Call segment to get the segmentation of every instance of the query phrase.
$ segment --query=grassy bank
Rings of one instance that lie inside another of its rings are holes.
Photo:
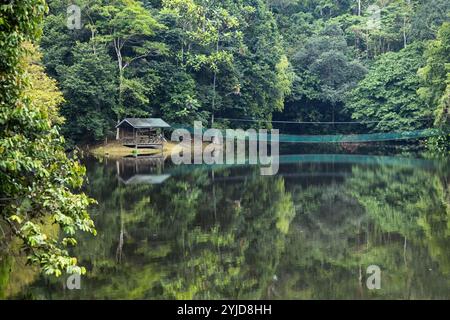
[[[155,155],[161,153],[161,149],[148,149],[150,148],[143,149],[137,149],[123,146],[120,142],[115,141],[104,145],[104,144],[93,147],[88,150],[89,153],[95,156],[104,157],[104,156],[115,157],[122,157],[132,155]],[[166,142],[163,149],[163,153],[170,154],[174,149],[178,147],[178,145],[174,143],[170,142]]]

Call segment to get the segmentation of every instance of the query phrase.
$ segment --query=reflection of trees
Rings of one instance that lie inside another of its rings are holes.
[[[294,193],[296,216],[292,223],[286,245],[286,249],[279,272],[281,281],[278,285],[278,298],[308,299],[313,298],[344,298],[356,296],[359,288],[359,273],[361,262],[357,255],[361,252],[366,245],[364,237],[365,214],[361,206],[350,197],[346,195],[344,187],[332,184],[297,189]]]
[[[280,269],[279,297],[298,298],[350,298],[365,297],[444,298],[449,296],[448,270],[449,266],[449,212],[448,183],[433,173],[425,171],[382,166],[378,167],[367,167],[353,166],[353,176],[340,186],[329,184],[304,188],[293,191],[297,214],[292,223]],[[382,291],[370,292],[365,287],[365,269],[372,264],[378,264],[383,271]],[[446,173],[439,172],[441,178]]]
[[[291,197],[285,190],[283,179],[260,177],[258,169],[243,181],[229,182],[226,178],[230,170],[216,171],[213,180],[211,173],[204,171],[195,171],[187,175],[167,180],[163,185],[127,185],[119,184],[113,168],[105,165],[96,165],[89,169],[89,193],[100,200],[93,213],[99,233],[95,239],[83,239],[76,250],[78,255],[88,267],[89,272],[82,280],[82,291],[63,292],[63,297],[104,298],[155,298],[184,299],[253,298],[260,298],[265,295],[273,280],[284,246],[284,240],[294,213]],[[61,292],[59,282],[49,283],[50,291]],[[35,290],[34,295],[49,297],[47,293]],[[116,260],[119,247],[121,260]]]
[[[283,180],[279,178],[265,178],[254,175],[242,183],[233,184],[225,183],[215,185],[214,192],[215,199],[211,199],[213,189],[210,180],[198,202],[197,223],[188,227],[184,233],[183,246],[177,246],[174,251],[177,263],[173,264],[171,278],[164,285],[168,297],[183,298],[203,298],[207,299],[228,298],[259,298],[263,295],[275,273],[283,247],[284,235],[287,231],[294,212],[290,196],[285,192]],[[214,216],[214,205],[220,208],[220,212]]]
[[[282,177],[260,177],[259,171],[250,169],[225,169],[214,172],[196,171],[169,179],[160,185],[119,185],[114,166],[95,164],[89,166],[89,194],[100,200],[93,213],[99,233],[95,239],[81,239],[76,253],[89,268],[88,275],[82,279],[82,291],[61,292],[61,282],[37,282],[34,286],[51,290],[31,289],[35,297],[130,298],[210,299],[227,298],[399,298],[445,298],[449,296],[449,211],[449,193],[445,167],[437,173],[420,169],[409,169],[392,166],[346,166],[339,168],[323,164],[296,168],[303,173],[343,170],[349,175],[314,178],[303,184],[299,177],[286,183]],[[374,292],[365,289],[366,269],[372,263],[382,268],[382,290]],[[115,258],[119,247],[121,251],[121,263]],[[120,246],[121,233],[124,241]]]
[[[449,287],[448,277],[450,265],[450,253],[448,249],[450,242],[449,205],[447,191],[446,171],[439,172],[439,176],[428,171],[385,167],[381,167],[369,173],[358,169],[354,170],[354,178],[349,182],[353,189],[352,193],[366,208],[368,214],[383,231],[392,237],[398,236],[404,239],[403,243],[404,255],[404,271],[410,279],[407,279],[408,294],[413,296],[422,295],[427,298],[435,296],[445,297],[449,295],[448,287]],[[425,292],[427,287],[434,287],[435,293]],[[395,273],[395,264],[389,270]],[[420,285],[424,291],[420,292]]]
[[[40,276],[39,269],[34,266],[30,266],[27,262],[27,258],[20,249],[22,243],[20,239],[15,238],[10,235],[3,233],[0,224],[0,299],[8,299],[17,297],[22,298],[33,298],[22,294],[26,287],[34,283]],[[41,228],[44,232],[49,235],[56,238],[58,237],[59,229],[57,225],[50,223],[50,219],[42,220]]]
[[[450,245],[450,206],[447,182],[445,172],[441,172],[439,177],[429,172],[418,170],[382,167],[369,173],[358,168],[354,170],[354,177],[349,182],[352,187],[352,193],[366,209],[368,214],[384,232],[394,232],[400,235],[413,244],[427,247],[431,257],[439,265],[440,271],[447,275],[450,271],[450,253],[448,249]]]

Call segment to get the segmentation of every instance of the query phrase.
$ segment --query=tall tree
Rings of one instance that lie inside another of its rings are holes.
[[[0,179],[1,223],[8,226],[11,234],[21,239],[23,249],[31,263],[40,266],[45,273],[60,276],[63,272],[74,273],[85,273],[84,268],[78,266],[77,259],[68,255],[67,246],[76,244],[75,234],[79,230],[95,233],[93,222],[85,209],[93,201],[82,193],[78,194],[72,191],[81,187],[85,170],[77,161],[68,158],[63,147],[64,140],[60,135],[54,121],[58,122],[57,110],[53,103],[60,101],[60,96],[55,94],[55,85],[42,73],[42,69],[30,66],[29,62],[38,62],[25,59],[27,51],[24,47],[24,41],[36,41],[40,35],[43,16],[47,9],[45,0],[25,0],[0,6],[0,41],[2,48],[0,55],[0,106]],[[43,223],[57,224],[60,228],[61,235],[55,237],[43,231]],[[37,81],[43,80],[49,84],[49,91],[36,90],[38,86],[30,89],[29,79]],[[35,73],[30,78],[27,73]]]
[[[439,29],[442,24],[450,19],[449,13],[450,11],[450,2],[446,0],[419,0],[415,8],[411,23],[411,37],[415,40],[424,40],[435,39]]]
[[[424,67],[418,71],[422,79],[422,86],[418,91],[419,95],[425,100],[430,109],[434,111],[436,120],[436,125],[448,125],[450,109],[450,23],[448,22],[442,25],[440,29],[436,40],[429,42],[425,54],[426,63]]]
[[[99,41],[106,41],[110,43],[114,49],[118,70],[118,102],[113,110],[117,117],[117,122],[121,121],[121,117],[128,111],[124,107],[124,95],[126,90],[130,90],[131,94],[139,99],[143,99],[142,91],[142,87],[138,80],[132,79],[126,79],[125,70],[134,63],[151,55],[161,53],[164,49],[164,44],[152,42],[150,37],[154,36],[156,31],[163,28],[151,14],[148,10],[144,8],[140,2],[133,0],[114,0],[105,5],[102,4],[96,7],[103,19],[96,20],[96,26],[100,34]],[[119,132],[117,129],[117,140]]]
[[[193,1],[165,0],[163,3],[165,13],[171,13],[176,19],[181,30],[180,38],[181,46],[181,51],[179,55],[183,66],[192,68],[196,71],[207,71],[212,73],[212,91],[210,105],[211,123],[214,123],[214,114],[217,109],[216,103],[217,97],[217,88],[218,74],[221,68],[232,65],[234,56],[230,49],[239,44],[241,34],[238,30],[239,24],[239,20],[235,17],[225,8],[217,3],[206,1]]]
[[[435,121],[435,126],[442,130],[442,135],[431,139],[428,142],[429,149],[436,153],[447,155],[450,148],[450,133],[449,135],[450,119],[449,115],[450,113],[450,23],[446,22],[441,26],[436,40],[430,41],[425,52],[426,65],[418,71],[421,78],[421,86],[417,92],[433,114]]]
[[[426,127],[431,123],[428,119],[432,116],[432,112],[416,94],[420,84],[420,80],[416,71],[424,65],[422,44],[411,44],[401,51],[384,54],[374,64],[364,79],[360,82],[356,88],[349,93],[346,108],[352,115],[353,119],[366,123],[368,128],[380,131],[399,130],[412,130]]]
[[[296,85],[293,92],[295,105],[302,107],[302,103],[303,99],[320,101],[329,107],[319,112],[328,120],[333,122],[337,120],[337,116],[344,101],[344,94],[349,90],[356,86],[357,82],[364,77],[366,70],[360,61],[354,57],[352,50],[348,46],[342,30],[337,24],[332,23],[328,24],[313,37],[309,38],[303,46],[299,47],[292,59],[292,63],[296,71],[297,76]],[[310,110],[312,115],[314,110]]]
[[[71,146],[79,141],[90,142],[99,141],[108,136],[116,121],[115,115],[113,111],[118,101],[118,84],[117,70],[112,59],[107,53],[105,48],[96,44],[93,51],[91,42],[80,43],[78,42],[72,50],[73,64],[69,66],[59,66],[61,87],[66,100],[62,107],[61,111],[68,121],[62,130]]]

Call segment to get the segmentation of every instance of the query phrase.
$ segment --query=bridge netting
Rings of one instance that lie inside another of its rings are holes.
[[[395,121],[376,121],[354,122],[313,122],[291,121],[269,121],[272,129],[279,129],[279,134],[278,138],[281,143],[310,143],[314,144],[323,143],[361,143],[376,142],[399,141],[422,139],[444,135],[449,133],[435,128],[428,128],[417,130],[403,130],[393,129],[389,131],[377,132],[369,131],[366,126],[370,124],[374,126],[381,123],[390,124],[395,128]],[[229,125],[227,126],[231,129],[241,128],[245,132],[246,128],[251,128],[253,123],[262,123],[261,121],[249,119],[218,118],[217,120],[225,120]],[[418,122],[431,125],[432,119],[415,119],[408,122]],[[185,128],[194,134],[194,128],[190,125],[176,125],[175,128]],[[246,134],[239,134],[236,139],[254,139],[253,136]],[[226,137],[226,128],[219,129],[224,137]],[[207,130],[206,126],[203,131]],[[269,133],[269,140],[271,138]]]

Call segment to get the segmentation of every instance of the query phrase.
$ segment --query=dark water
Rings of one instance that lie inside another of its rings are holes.
[[[272,177],[262,176],[256,166],[224,167],[189,166],[175,167],[162,159],[85,160],[89,178],[87,192],[100,203],[90,211],[98,228],[98,237],[83,236],[74,253],[88,269],[88,275],[81,277],[81,290],[64,290],[64,279],[50,279],[31,273],[26,274],[18,261],[13,265],[8,298],[65,299],[228,299],[386,299],[427,299],[450,298],[450,192],[448,184],[450,165],[448,161],[428,160],[384,150],[353,150],[351,154],[313,154],[293,149],[282,157],[279,174]],[[381,290],[369,290],[367,286],[367,267],[377,265],[381,271]]]

